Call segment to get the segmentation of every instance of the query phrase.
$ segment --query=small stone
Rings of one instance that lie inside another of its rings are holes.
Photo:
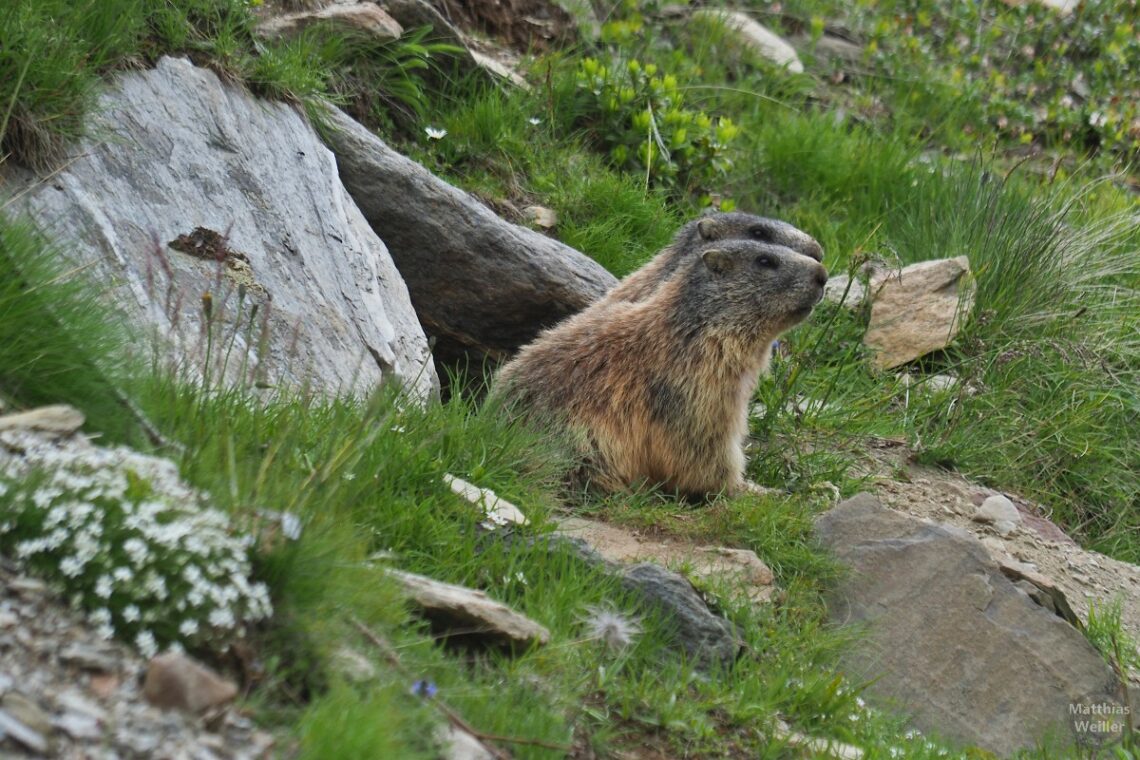
[[[112,697],[119,688],[121,681],[117,675],[110,673],[101,673],[92,675],[89,685],[93,694],[101,699],[108,699]]]
[[[100,738],[103,734],[100,722],[91,716],[74,713],[67,713],[54,720],[54,725],[73,739],[80,740],[92,740]]]
[[[17,429],[41,431],[65,436],[73,434],[81,428],[86,420],[82,412],[68,405],[54,405],[39,408],[25,412],[3,415],[0,419],[0,431]]]
[[[75,643],[65,648],[59,655],[59,659],[63,662],[83,669],[105,673],[109,673],[117,670],[117,660],[113,651],[108,648],[96,648],[79,643]]]
[[[102,723],[107,720],[107,715],[105,710],[74,691],[65,691],[57,696],[55,702],[60,709],[66,712],[74,713],[91,718]]]
[[[958,379],[951,375],[937,374],[925,378],[923,385],[927,390],[933,393],[939,393],[951,391],[958,385]]]
[[[356,683],[362,683],[370,681],[376,678],[377,674],[376,666],[364,655],[348,646],[342,646],[334,654],[332,660],[332,667],[350,681]]]
[[[18,692],[9,692],[0,699],[0,706],[11,716],[29,728],[41,734],[46,735],[50,734],[52,726],[50,718],[42,708],[33,700]]]
[[[983,524],[993,524],[1002,535],[1006,535],[1018,526],[1021,521],[1021,515],[1015,504],[1005,496],[999,494],[987,498],[975,512],[972,519]]]
[[[558,225],[558,218],[556,212],[551,209],[542,206],[532,205],[523,209],[523,214],[528,222],[544,229],[551,229]]]
[[[444,474],[444,481],[453,492],[473,504],[480,507],[488,519],[482,524],[485,529],[492,530],[503,525],[514,524],[525,525],[529,522],[523,513],[513,504],[499,497],[491,490],[478,487],[464,480],[449,474]]]
[[[266,755],[276,744],[276,740],[272,735],[267,732],[258,730],[254,732],[250,738],[251,752],[252,757],[259,758]]]
[[[47,585],[43,582],[37,579],[28,577],[18,577],[9,581],[7,585],[7,590],[16,594],[24,598],[33,598],[43,595],[47,590]]]
[[[853,280],[847,275],[839,275],[829,279],[824,288],[824,298],[829,301],[846,307],[853,310],[859,308],[864,303],[866,296],[865,286],[858,280]]]
[[[47,754],[49,746],[45,733],[34,730],[10,714],[5,709],[0,709],[0,739],[6,735],[25,747],[39,754]]]
[[[19,616],[10,610],[4,609],[0,611],[0,628],[9,629],[19,623]]]
[[[438,727],[435,733],[436,740],[442,749],[441,757],[445,760],[493,760],[494,756],[477,738],[453,725],[447,724]]]
[[[0,697],[1,697],[13,688],[14,683],[13,678],[4,673],[0,673]]]
[[[149,662],[143,687],[144,696],[151,704],[164,709],[178,709],[196,713],[227,703],[235,698],[238,692],[236,685],[220,676],[209,668],[180,653],[171,652],[154,657]]]

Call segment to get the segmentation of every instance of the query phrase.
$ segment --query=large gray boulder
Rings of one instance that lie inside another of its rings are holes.
[[[862,628],[864,634],[845,656],[844,667],[851,680],[867,682],[869,699],[909,714],[914,726],[1006,756],[1046,738],[1062,742],[1096,743],[1112,736],[1097,729],[1122,722],[1116,679],[1107,664],[1077,629],[1036,603],[1002,574],[980,542],[964,531],[924,521],[884,508],[874,496],[860,493],[817,519],[816,536],[851,570],[830,596],[829,613],[835,623]]]
[[[500,362],[548,327],[593,302],[617,281],[603,267],[574,249],[535,232],[503,221],[478,200],[433,175],[430,171],[393,150],[370,131],[339,111],[332,111],[326,139],[337,156],[342,181],[380,237],[384,239],[410,291],[413,304],[426,332],[437,340],[434,353],[440,364],[468,363],[476,371],[484,361]]]
[[[209,363],[211,376],[236,381],[297,385],[305,383],[322,392],[364,393],[382,380],[397,380],[419,397],[431,396],[438,384],[426,341],[402,281],[385,248],[341,184],[334,157],[294,107],[261,101],[182,59],[163,58],[154,70],[123,73],[101,98],[90,134],[58,173],[45,178],[8,170],[6,194],[20,196],[13,207],[27,211],[94,282],[104,284],[129,321],[159,333],[167,359],[198,373]]]

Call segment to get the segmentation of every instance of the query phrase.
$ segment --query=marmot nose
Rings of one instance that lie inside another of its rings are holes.
[[[818,265],[815,274],[814,278],[817,284],[822,287],[828,282],[828,274],[826,269],[822,265]]]

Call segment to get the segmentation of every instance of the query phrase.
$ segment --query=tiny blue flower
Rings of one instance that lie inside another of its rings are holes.
[[[431,698],[435,696],[438,690],[437,686],[434,682],[427,680],[417,680],[412,684],[411,693],[415,696],[426,698]]]

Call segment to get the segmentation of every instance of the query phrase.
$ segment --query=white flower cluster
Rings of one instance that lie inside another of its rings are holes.
[[[242,635],[244,624],[268,617],[272,611],[265,585],[250,582],[249,538],[231,534],[226,514],[203,507],[200,496],[181,481],[173,463],[121,448],[99,448],[82,441],[57,442],[28,432],[4,432],[0,434],[0,552],[11,555],[42,576],[56,580],[106,638],[117,635],[133,642],[144,655],[151,656],[164,646],[206,646],[229,635]]]

